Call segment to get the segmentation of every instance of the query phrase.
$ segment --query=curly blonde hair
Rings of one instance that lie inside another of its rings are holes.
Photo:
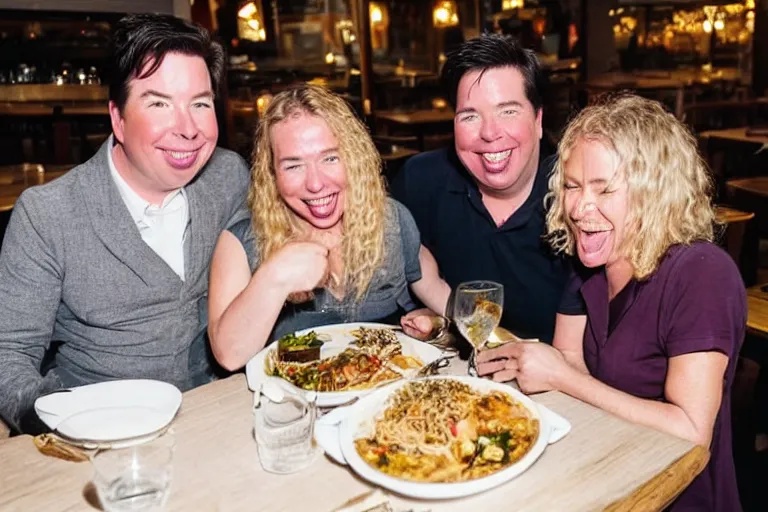
[[[340,277],[345,294],[353,290],[355,301],[362,299],[383,257],[386,191],[381,172],[381,158],[366,128],[343,99],[321,87],[307,84],[303,84],[279,93],[271,101],[259,123],[255,136],[252,172],[252,183],[249,193],[249,203],[252,214],[252,222],[261,261],[264,261],[300,234],[296,215],[283,201],[277,190],[271,135],[271,128],[289,117],[304,114],[320,117],[326,122],[338,142],[340,157],[345,166],[347,177],[346,201],[344,206],[342,251],[344,275]],[[308,299],[311,295],[297,294],[289,299],[297,303]]]
[[[657,102],[633,95],[626,94],[605,97],[600,102],[581,111],[568,126],[558,146],[559,157],[549,181],[547,225],[549,241],[555,250],[571,255],[575,253],[575,242],[568,213],[564,204],[565,166],[574,148],[583,141],[596,141],[612,151],[618,160],[617,176],[621,173],[628,183],[628,214],[626,236],[618,250],[630,260],[636,280],[646,278],[655,271],[661,259],[672,245],[713,240],[715,224],[715,211],[711,201],[712,183],[707,166],[698,151],[696,140],[687,128]]]

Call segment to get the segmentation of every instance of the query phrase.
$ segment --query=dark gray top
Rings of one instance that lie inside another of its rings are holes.
[[[361,303],[355,303],[350,299],[339,301],[329,292],[323,289],[315,290],[315,300],[302,304],[286,304],[276,323],[271,341],[287,333],[306,328],[345,322],[369,322],[398,323],[400,315],[415,307],[408,290],[408,284],[422,279],[419,261],[420,235],[410,212],[399,202],[389,198],[386,211],[384,246],[385,255],[381,266],[375,273],[366,295]],[[244,220],[228,228],[241,242],[246,252],[252,272],[257,268],[260,262],[250,221]]]
[[[37,397],[55,389],[120,378],[147,378],[167,381],[184,390],[211,380],[212,360],[205,335],[209,263],[218,236],[225,228],[248,216],[244,198],[248,185],[248,169],[242,158],[230,151],[217,149],[199,175],[185,187],[189,211],[189,227],[184,244],[185,270],[184,282],[143,240],[109,172],[107,153],[110,148],[106,142],[94,157],[49,184],[28,188],[16,202],[0,255],[0,416],[17,430],[34,430],[21,424],[22,417],[34,420],[28,413]],[[41,370],[42,359],[53,343],[59,344],[52,367]]]

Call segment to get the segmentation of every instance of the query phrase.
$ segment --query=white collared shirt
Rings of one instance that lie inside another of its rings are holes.
[[[184,242],[189,222],[187,201],[185,189],[181,188],[168,194],[160,205],[153,205],[139,196],[120,175],[114,164],[112,156],[112,137],[110,135],[108,157],[108,162],[111,174],[121,196],[138,228],[143,241],[184,281],[185,276],[184,267]]]

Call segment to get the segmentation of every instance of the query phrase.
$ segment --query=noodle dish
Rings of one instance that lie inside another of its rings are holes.
[[[512,479],[530,467],[543,452],[548,443],[557,441],[570,430],[570,424],[563,418],[540,406],[509,385],[471,377],[435,376],[402,381],[368,395],[352,406],[337,428],[338,444],[334,445],[331,426],[321,426],[321,443],[332,458],[347,464],[362,477],[373,483],[407,496],[429,499],[445,499],[469,495],[486,490]]]

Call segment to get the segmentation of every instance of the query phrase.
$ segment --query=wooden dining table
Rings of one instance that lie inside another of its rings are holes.
[[[0,212],[4,212],[12,210],[16,201],[23,191],[30,187],[47,183],[65,174],[74,165],[67,165],[53,166],[37,164],[18,164],[20,165],[0,166]]]
[[[742,80],[741,71],[737,68],[724,67],[708,71],[698,68],[670,70],[649,70],[630,72],[613,71],[591,77],[587,82],[587,90],[596,93],[621,90],[652,91],[675,91],[675,102],[674,113],[678,119],[682,119],[685,105],[685,89],[694,86],[706,86],[713,83],[722,82],[732,82],[737,83]]]
[[[535,464],[518,477],[491,490],[470,497],[426,502],[388,494],[393,511],[544,510],[593,511],[661,510],[683,490],[706,465],[709,451],[692,443],[649,428],[633,424],[559,392],[545,392],[531,397],[567,419],[573,428],[562,440],[548,446]],[[268,473],[261,468],[253,434],[252,397],[242,373],[184,393],[182,407],[171,428],[175,442],[173,476],[167,510],[246,511],[252,510],[330,512],[369,492],[374,488],[345,467],[322,455],[301,472],[284,475]],[[38,453],[30,436],[23,435],[0,441],[0,460],[4,461],[0,478],[0,510],[83,511],[98,509],[98,502],[92,482],[93,470],[88,462],[73,463]],[[458,362],[453,371],[466,373],[466,362]]]
[[[748,310],[747,327],[750,332],[764,339],[768,337],[768,284],[760,284],[747,289],[747,304]],[[764,286],[767,289],[763,290]]]
[[[451,131],[454,119],[454,111],[450,109],[421,109],[408,111],[388,110],[381,110],[375,111],[373,116],[376,122],[381,128],[381,133],[387,135],[393,130],[404,131],[416,136],[419,150],[425,151],[425,136]]]
[[[751,133],[750,127],[737,127],[718,130],[703,131],[699,136],[709,141],[714,140],[718,140],[745,144],[754,146],[755,149],[759,149],[762,147],[768,147],[768,129],[761,130],[756,133]]]

